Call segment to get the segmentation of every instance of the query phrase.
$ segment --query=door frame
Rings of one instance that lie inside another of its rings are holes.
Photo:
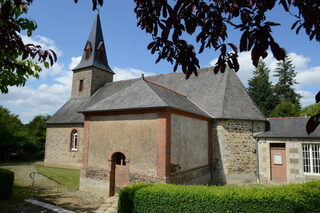
[[[109,167],[110,171],[109,176],[109,196],[114,196],[115,194],[115,187],[116,179],[115,181],[116,168],[115,155],[118,154],[122,154],[125,158],[124,160],[127,170],[128,177],[129,175],[129,157],[128,153],[122,150],[114,150],[110,156],[109,157]],[[127,178],[129,182],[129,177],[128,178],[127,176]]]
[[[270,163],[270,181],[287,181],[287,161],[286,144],[284,143],[270,143],[269,145]],[[276,151],[274,150],[278,150],[283,152],[284,154],[282,156],[282,163],[283,167],[284,177],[283,179],[274,179],[273,174],[272,167],[273,169],[273,156],[272,151]]]

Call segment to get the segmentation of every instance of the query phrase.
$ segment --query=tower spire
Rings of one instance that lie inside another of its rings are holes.
[[[92,26],[92,28],[85,46],[84,50],[83,55],[79,64],[72,70],[75,71],[90,67],[94,67],[107,72],[114,74],[114,73],[111,69],[108,64],[105,45],[101,26],[100,17],[99,13],[98,12]]]

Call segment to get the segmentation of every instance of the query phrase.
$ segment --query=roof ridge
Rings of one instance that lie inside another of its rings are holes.
[[[157,83],[146,79],[142,79],[145,81],[154,85],[170,91],[171,92],[172,92],[180,96],[187,97],[187,95],[185,95],[171,89]]]
[[[269,120],[274,119],[284,119],[297,118],[307,118],[303,116],[299,117],[270,117],[266,118]]]
[[[168,73],[162,73],[154,75],[145,76],[145,80],[147,78],[159,76],[163,75],[164,76],[169,75],[173,75],[175,74],[180,75],[178,74],[183,74],[183,72],[172,72]],[[141,78],[142,77],[138,77],[134,78],[126,79],[110,82],[105,83],[104,85],[111,84],[116,82],[120,82],[133,80],[137,80]],[[212,68],[215,66],[211,66],[207,67],[204,67],[197,70],[198,71],[210,71],[210,68]],[[117,74],[116,72],[115,74]]]

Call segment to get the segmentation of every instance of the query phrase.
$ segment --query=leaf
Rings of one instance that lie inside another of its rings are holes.
[[[203,52],[204,48],[204,44],[205,46],[204,42],[200,47],[198,54],[199,52],[199,54]]]
[[[44,64],[45,68],[49,68],[49,63],[45,61]]]
[[[320,90],[315,97],[316,103],[319,103],[320,101]]]
[[[249,34],[249,31],[246,30],[242,35],[240,41],[240,46],[239,44],[240,48],[240,52],[247,51],[247,42]]]
[[[148,51],[149,50],[155,46],[156,42],[152,42],[148,44],[150,45],[147,46]]]
[[[320,122],[320,114],[318,114],[313,116],[308,120],[308,121],[306,125],[306,130],[309,136],[309,134],[310,134],[319,126]]]
[[[102,6],[103,6],[103,0],[98,0],[99,5]]]
[[[280,3],[281,4],[282,4],[286,12],[290,11],[289,10],[288,5],[286,1],[287,0],[281,0]]]
[[[296,33],[297,35],[304,24],[303,24],[299,25],[300,26],[296,29]]]
[[[50,49],[49,51],[51,52],[54,58],[55,63],[57,61],[57,57],[56,53],[52,50]]]
[[[235,53],[238,53],[238,49],[236,45],[232,43],[228,43],[229,46],[233,49]]]
[[[96,10],[97,6],[97,0],[92,0],[92,4],[93,4],[92,10]]]
[[[297,22],[294,22],[291,28],[291,30],[293,30],[299,22],[299,20],[295,21]]]
[[[237,72],[238,71],[240,67],[238,62],[238,58],[235,56],[231,58],[233,59],[232,60],[234,67],[235,72]]]
[[[284,49],[283,48],[279,48],[281,47],[275,42],[270,42],[271,49],[274,56],[277,60],[284,60],[286,54]]]

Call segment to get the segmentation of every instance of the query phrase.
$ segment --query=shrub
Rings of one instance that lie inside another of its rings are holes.
[[[13,185],[14,179],[14,172],[10,171],[11,170],[1,169],[0,167],[0,199],[4,199],[2,198],[9,199],[11,197]]]
[[[119,196],[119,203],[118,212],[122,213],[139,212],[185,212],[183,213],[211,212],[275,212],[279,213],[284,212],[320,212],[320,181],[315,181],[303,184],[295,184],[270,187],[248,186],[189,186],[162,184],[137,184],[131,185],[121,190]]]

